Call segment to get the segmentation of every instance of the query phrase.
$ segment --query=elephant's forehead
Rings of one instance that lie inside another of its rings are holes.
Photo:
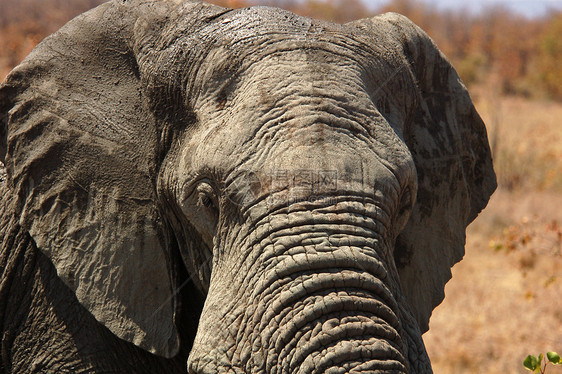
[[[235,107],[212,120],[201,122],[197,134],[191,139],[196,152],[187,154],[186,165],[195,165],[202,163],[201,167],[212,165],[213,169],[235,174],[241,171],[260,174],[260,184],[266,186],[261,179],[270,178],[280,186],[283,180],[293,181],[304,178],[303,183],[313,183],[322,187],[321,181],[329,181],[323,186],[353,190],[362,190],[372,187],[374,180],[396,180],[395,175],[405,174],[402,169],[412,168],[411,157],[405,145],[384,118],[371,103],[360,104],[359,96],[354,104],[346,103],[341,97],[311,96],[297,92],[282,99],[283,105],[275,105],[272,110],[256,115],[261,110],[253,108],[257,100],[250,100],[245,106]]]
[[[191,139],[192,146],[186,147],[186,164],[195,166],[204,159],[206,165],[219,170],[265,170],[269,173],[289,171],[312,170],[329,175],[337,174],[341,180],[354,180],[358,183],[374,178],[375,165],[387,165],[388,169],[398,170],[411,161],[409,152],[396,133],[396,124],[402,122],[405,112],[398,100],[388,99],[384,104],[385,113],[373,100],[373,96],[382,97],[390,91],[385,89],[372,93],[392,77],[394,83],[408,73],[399,68],[401,62],[388,50],[369,51],[371,58],[366,58],[359,42],[338,28],[323,33],[305,31],[314,29],[288,25],[289,29],[280,31],[278,25],[264,33],[264,27],[252,28],[245,41],[233,48],[232,36],[226,36],[224,44],[219,43],[210,49],[200,68],[194,86],[198,89],[194,105],[199,121]],[[372,72],[379,72],[380,80],[371,78]]]
[[[313,162],[318,170],[337,170],[329,166],[337,157],[346,157],[346,153],[360,155],[365,161],[375,156],[397,166],[409,157],[409,153],[388,122],[388,116],[383,115],[367,91],[361,73],[353,63],[344,59],[330,61],[334,56],[326,52],[327,59],[310,61],[307,57],[310,51],[297,50],[267,57],[247,69],[245,75],[229,86],[217,86],[214,92],[208,94],[198,107],[199,122],[196,142],[204,157],[210,148],[225,168],[229,167],[224,164],[236,160],[268,163],[272,158],[278,161],[287,160],[287,164],[294,165],[304,159],[309,165]],[[399,122],[404,113],[398,108],[394,120]],[[337,172],[341,174],[352,167],[341,165]],[[282,165],[266,165],[271,168],[287,168]]]
[[[343,94],[347,91],[358,93],[358,88],[364,86],[363,79],[367,71],[386,71],[390,68],[369,66],[355,59],[350,51],[333,51],[334,44],[322,42],[307,42],[288,39],[274,42],[274,45],[268,45],[252,54],[245,54],[243,61],[236,61],[229,46],[221,46],[213,49],[201,65],[193,86],[197,88],[196,92],[190,96],[194,102],[194,107],[201,108],[209,104],[215,104],[220,109],[227,104],[234,104],[251,96],[257,98],[262,110],[265,109],[292,92],[288,88],[303,94],[310,94],[314,96]],[[383,56],[378,61],[386,61]]]

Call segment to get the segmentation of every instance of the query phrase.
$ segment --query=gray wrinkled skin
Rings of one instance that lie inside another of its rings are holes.
[[[1,181],[0,228],[0,327],[2,332],[0,367],[4,372],[243,373],[431,373],[431,368],[422,339],[433,308],[442,301],[451,266],[464,255],[465,228],[485,206],[496,185],[485,128],[455,70],[424,32],[404,17],[391,13],[342,25],[301,18],[283,10],[265,7],[230,10],[195,1],[113,0],[79,17],[45,40],[7,78],[0,88],[0,152],[7,170]]]

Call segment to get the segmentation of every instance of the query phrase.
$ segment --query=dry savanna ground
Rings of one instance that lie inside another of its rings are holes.
[[[473,95],[478,109],[487,124],[500,186],[486,209],[468,229],[465,259],[453,267],[453,279],[447,284],[445,301],[437,307],[430,322],[430,331],[423,336],[436,373],[526,373],[522,363],[527,354],[537,355],[550,350],[562,353],[562,104],[526,100],[521,98],[499,98],[483,90]],[[548,366],[546,374],[562,373],[562,367]]]

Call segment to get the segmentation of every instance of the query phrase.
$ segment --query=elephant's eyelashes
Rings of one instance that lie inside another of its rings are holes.
[[[198,204],[199,204],[209,209],[216,209],[216,205],[214,201],[214,197],[212,195],[212,191],[207,191],[207,190],[200,187],[197,192],[198,192]]]
[[[215,208],[215,205],[211,198],[208,196],[202,196],[200,199],[202,205],[203,205],[208,208],[213,209]]]

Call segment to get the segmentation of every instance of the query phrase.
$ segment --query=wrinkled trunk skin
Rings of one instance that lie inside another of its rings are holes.
[[[349,200],[311,209],[310,204],[281,209],[273,215],[263,214],[257,219],[253,229],[238,243],[232,242],[231,248],[248,248],[247,252],[228,264],[217,259],[213,268],[211,284],[195,342],[188,364],[191,373],[315,373],[432,372],[418,329],[399,290],[395,268],[388,262],[392,256],[380,232],[385,230],[376,217],[384,214],[372,204]],[[224,246],[223,257],[234,255]]]

